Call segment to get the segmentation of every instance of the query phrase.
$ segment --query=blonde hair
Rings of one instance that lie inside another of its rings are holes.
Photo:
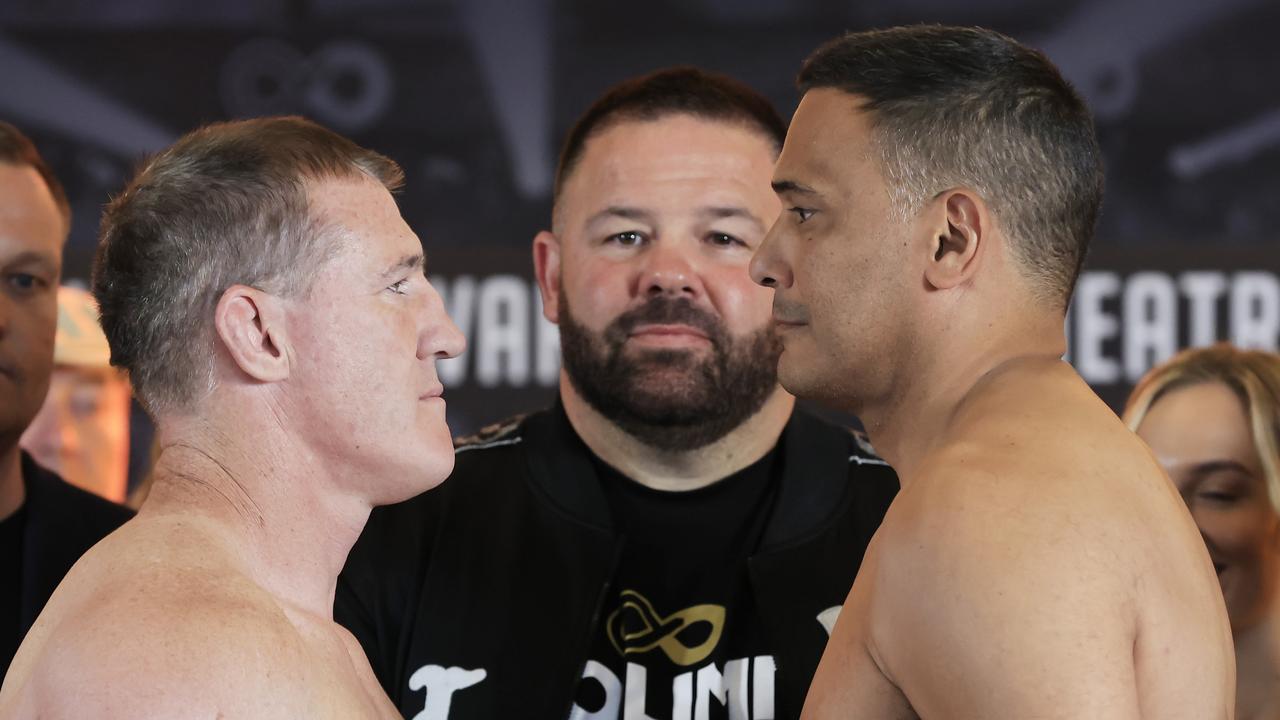
[[[1249,423],[1262,468],[1269,498],[1274,509],[1280,514],[1280,355],[1263,351],[1239,349],[1227,343],[1219,343],[1211,346],[1186,350],[1148,372],[1133,390],[1124,409],[1123,418],[1130,429],[1136,430],[1154,403],[1169,391],[1205,382],[1218,382],[1226,386],[1240,399]]]

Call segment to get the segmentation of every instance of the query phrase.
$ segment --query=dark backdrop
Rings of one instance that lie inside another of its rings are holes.
[[[1108,191],[1096,246],[1069,321],[1073,363],[1114,407],[1147,366],[1186,345],[1225,339],[1275,350],[1280,332],[1280,263],[1273,236],[1280,223],[1280,48],[1280,4],[1263,0],[870,0],[849,3],[830,0],[697,0],[618,3],[582,0],[0,0],[0,115],[28,129],[68,187],[76,213],[68,254],[68,278],[84,280],[93,249],[99,209],[141,156],[205,121],[274,113],[302,113],[398,160],[408,173],[401,209],[433,255],[433,277],[470,341],[469,353],[444,367],[452,426],[458,434],[550,399],[558,362],[555,329],[540,320],[529,268],[529,239],[548,222],[551,175],[558,141],[577,114],[605,87],[625,77],[673,63],[693,63],[735,75],[763,91],[788,115],[797,100],[791,81],[808,51],[842,31],[921,21],[989,25],[1045,50],[1088,97],[1095,111],[1108,166]]]

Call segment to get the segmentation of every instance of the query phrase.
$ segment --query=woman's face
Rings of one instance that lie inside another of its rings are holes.
[[[1242,402],[1232,390],[1220,382],[1206,382],[1171,390],[1155,402],[1137,430],[1177,486],[1204,538],[1220,581],[1234,633],[1249,628],[1266,615],[1275,594],[1280,573],[1280,519],[1270,504],[1263,472]]]

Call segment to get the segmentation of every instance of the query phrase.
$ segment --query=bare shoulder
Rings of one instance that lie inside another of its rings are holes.
[[[220,713],[227,717],[298,717],[307,715],[308,666],[303,639],[272,597],[239,572],[233,557],[224,555],[216,543],[197,526],[141,523],[95,549],[67,579],[32,633],[39,631],[30,655],[19,658],[27,668],[22,694],[40,710],[40,717],[80,717],[84,707],[94,707],[94,717],[205,717]]]
[[[1025,585],[1070,576],[1075,583],[1094,573],[1098,582],[1122,590],[1138,566],[1133,540],[1141,536],[1143,530],[1128,511],[1121,497],[1131,493],[1108,487],[1096,478],[1082,478],[1095,470],[1070,459],[1072,453],[1049,448],[1024,453],[995,443],[963,442],[933,454],[901,493],[878,539],[885,566],[922,565],[931,571],[915,580],[983,586],[996,579]]]
[[[975,491],[990,494],[991,500],[979,508],[995,515],[982,520],[1015,525],[1027,521],[1044,532],[1084,530],[1081,541],[1117,542],[1126,534],[1142,537],[1158,526],[1174,525],[1178,533],[1193,530],[1183,502],[1146,447],[1068,366],[1057,362],[1038,372],[1015,372],[1001,385],[987,391],[957,412],[951,432],[926,465],[924,482],[933,498],[946,503]]]
[[[899,511],[886,544],[923,562],[938,562],[964,571],[964,578],[984,584],[992,574],[1029,583],[1062,579],[1094,582],[1094,592],[1110,588],[1109,595],[1127,594],[1154,556],[1167,554],[1171,544],[1190,548],[1200,541],[1183,503],[1146,448],[1074,374],[1025,385],[1014,381],[958,412],[952,431],[923,462],[900,496]]]
[[[1162,710],[1151,717],[1209,717],[1193,697],[1214,699],[1221,686],[1218,675],[1207,680],[1161,657],[1212,658],[1204,667],[1224,672],[1229,641],[1221,623],[1221,601],[1202,541],[1177,493],[1143,446],[1088,389],[1059,377],[1060,381],[1004,388],[957,413],[955,428],[919,465],[898,496],[877,537],[876,581],[871,587],[871,646],[889,675],[923,716],[1036,717],[1052,706],[1073,717],[1138,718],[1135,698]],[[966,689],[989,688],[981,697]]]

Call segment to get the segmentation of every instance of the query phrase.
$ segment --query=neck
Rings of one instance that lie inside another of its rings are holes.
[[[886,394],[855,409],[877,451],[896,471],[905,490],[921,464],[935,448],[946,442],[958,410],[978,396],[1006,371],[1030,363],[1058,362],[1065,351],[1065,337],[1060,319],[1042,318],[1033,322],[1011,323],[1001,336],[993,337],[991,332],[950,327],[945,331],[931,333],[930,337],[963,337],[968,339],[965,347],[935,345],[896,359],[893,379]]]
[[[653,489],[682,491],[704,487],[747,467],[764,457],[776,444],[793,410],[794,398],[779,388],[774,391],[757,412],[722,438],[704,447],[687,451],[669,451],[648,446],[627,433],[594,409],[578,394],[562,370],[560,395],[571,424],[590,450],[605,462],[633,480]]]
[[[1280,717],[1280,700],[1276,696],[1275,688],[1280,687],[1280,624],[1277,611],[1272,611],[1261,623],[1235,634],[1237,688],[1236,717],[1240,720],[1275,720]]]
[[[0,452],[0,520],[6,519],[15,513],[21,506],[25,498],[25,487],[22,476],[21,467],[21,450],[15,438],[14,441],[5,444],[5,449]]]
[[[142,516],[177,516],[210,520],[228,542],[236,556],[243,559],[247,574],[259,585],[285,603],[324,618],[331,618],[337,577],[371,510],[371,502],[339,489],[357,484],[346,478],[340,484],[335,481],[341,471],[327,466],[273,421],[255,423],[240,416],[237,424],[192,422],[177,432],[163,433],[153,488],[142,509]],[[217,431],[215,427],[236,427],[235,435]]]

